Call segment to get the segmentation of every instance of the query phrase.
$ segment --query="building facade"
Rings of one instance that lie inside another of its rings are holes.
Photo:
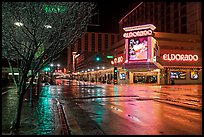
[[[199,35],[181,34],[158,32],[154,32],[149,35],[139,35],[138,37],[130,34],[134,32],[132,30],[124,34],[125,38],[118,43],[113,45],[118,48],[109,50],[105,53],[109,53],[114,57],[111,59],[105,59],[106,55],[104,58],[106,61],[100,63],[101,66],[97,69],[97,62],[94,62],[93,58],[94,54],[92,56],[88,56],[82,61],[80,62],[86,64],[86,66],[75,70],[80,74],[79,78],[89,80],[94,79],[94,81],[112,81],[113,84],[114,71],[114,67],[117,67],[117,83],[145,83],[168,84],[172,84],[173,81],[176,84],[202,84],[202,59],[201,40]],[[77,68],[79,68],[80,60],[77,64]],[[140,28],[137,32],[141,29],[144,34],[144,29]],[[134,27],[127,27],[132,29]],[[139,42],[137,45],[137,39]]]
[[[201,2],[142,2],[138,5],[126,15],[119,21],[119,28],[120,32],[123,32],[123,28],[145,24],[153,24],[157,27],[156,31],[158,32],[177,33],[190,34],[201,35],[202,33],[202,27],[201,6]],[[121,38],[123,38],[122,36],[121,34]]]
[[[74,68],[74,65],[75,61],[74,61],[77,55],[84,53],[85,52],[91,52],[93,53],[102,52],[110,48],[113,44],[118,42],[119,40],[119,34],[109,33],[90,32],[85,32],[87,33],[83,33],[83,35],[79,38],[76,41],[73,46],[72,46],[68,48],[67,57],[67,67],[69,71],[73,72]],[[76,55],[76,56],[74,55],[73,56],[73,51]]]
[[[83,73],[79,72],[83,76],[91,77],[95,75],[96,81],[101,81],[101,79],[105,79],[107,81],[113,81],[116,73],[114,73],[114,68],[117,68],[117,83],[146,83],[169,84],[202,84],[202,54],[201,37],[202,33],[201,4],[200,2],[182,2],[178,3],[158,2],[142,2],[132,10],[124,17],[119,21],[120,31],[120,41],[112,45],[107,53],[112,53],[113,58],[107,66],[103,65],[105,69],[100,69],[96,71],[85,71],[85,67]],[[139,44],[145,46],[141,51],[143,53],[133,53],[132,49],[136,50],[140,48]],[[133,48],[137,43],[138,47]]]

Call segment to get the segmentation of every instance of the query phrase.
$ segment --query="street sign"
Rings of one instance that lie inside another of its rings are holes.
[[[115,57],[111,56],[105,56],[108,58],[113,59]]]
[[[56,5],[45,5],[44,4],[43,9],[46,13],[60,13],[65,12],[66,8],[64,6]]]

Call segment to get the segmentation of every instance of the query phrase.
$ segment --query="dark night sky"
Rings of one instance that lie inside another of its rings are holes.
[[[99,11],[99,22],[100,26],[89,27],[88,31],[108,32],[111,32],[118,33],[119,27],[118,23],[120,20],[121,19],[136,6],[138,2],[129,0],[122,0],[114,1],[108,0],[110,1],[101,0],[97,2]]]
[[[129,0],[120,0],[116,1],[106,0],[99,0],[101,1],[97,1],[99,12],[99,26],[96,26],[88,27],[88,31],[91,32],[96,32],[113,33],[119,33],[119,21],[129,12],[138,4],[138,2]],[[62,63],[61,60],[66,60],[66,58],[67,50],[64,50],[61,57],[56,61],[54,62],[58,63],[61,62],[62,67],[63,66],[66,66],[67,61]],[[65,59],[62,59],[63,58]]]

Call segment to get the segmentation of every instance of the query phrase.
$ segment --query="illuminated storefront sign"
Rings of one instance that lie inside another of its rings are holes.
[[[128,51],[129,49],[128,54],[129,60],[132,61],[144,59],[147,59],[147,52],[148,46],[147,37],[144,37],[140,38],[135,38],[129,39],[128,44]]]
[[[197,61],[198,59],[198,55],[186,54],[164,54],[163,57],[164,60],[173,61]]]
[[[154,34],[154,30],[157,28],[152,24],[147,24],[143,25],[139,25],[139,26],[126,27],[122,29],[126,32],[124,32],[123,36],[125,39],[126,58],[125,64],[126,63],[128,63],[130,61],[131,64],[131,61],[147,61],[151,59],[149,58],[152,58],[152,48],[153,43],[151,38],[152,38]]]
[[[153,31],[149,29],[150,30],[145,30],[130,32],[124,33],[123,36],[125,38],[130,38],[137,37],[150,36],[153,34]]]
[[[111,61],[112,66],[114,64],[122,63],[124,59],[123,60],[123,56],[120,56],[115,58]]]

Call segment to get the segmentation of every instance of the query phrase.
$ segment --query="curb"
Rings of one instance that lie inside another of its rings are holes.
[[[70,131],[70,135],[83,135],[83,133],[78,124],[77,123],[77,122],[72,113],[69,107],[67,106],[69,105],[63,105],[63,108],[65,113],[65,117],[69,127]]]

